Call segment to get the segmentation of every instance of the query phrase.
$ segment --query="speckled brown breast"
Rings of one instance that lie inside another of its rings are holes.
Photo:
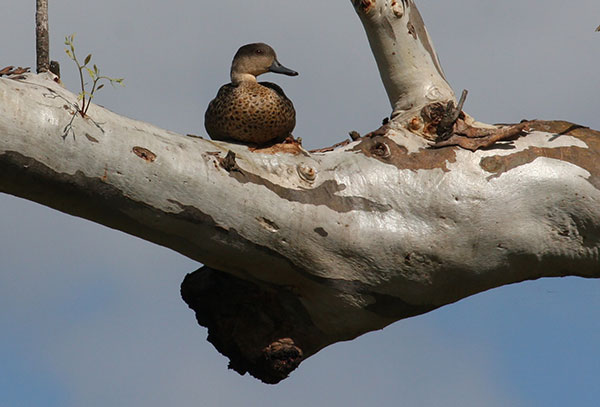
[[[211,101],[205,114],[205,127],[210,137],[215,140],[232,140],[261,144],[271,141],[281,140],[290,135],[295,126],[295,111],[292,103],[285,95],[282,89],[277,85],[267,82],[243,82],[239,85],[227,84],[221,87],[215,99]]]

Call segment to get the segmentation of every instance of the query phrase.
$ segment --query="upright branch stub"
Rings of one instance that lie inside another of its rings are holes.
[[[413,0],[351,0],[364,27],[384,85],[393,109],[391,117],[394,123],[405,124],[419,116],[421,109],[433,103],[447,103],[451,101],[456,104],[454,92],[447,82],[434,48],[418,9]]]
[[[49,70],[50,66],[49,51],[49,41],[48,18],[48,0],[36,0],[36,63],[37,73],[45,72]]]

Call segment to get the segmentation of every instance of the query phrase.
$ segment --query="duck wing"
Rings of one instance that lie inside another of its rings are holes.
[[[288,99],[283,90],[280,86],[274,83],[268,82],[259,82],[260,85],[264,86],[273,90],[285,99]]]

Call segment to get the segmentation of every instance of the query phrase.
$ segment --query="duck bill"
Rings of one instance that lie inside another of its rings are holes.
[[[275,59],[274,61],[269,68],[270,72],[282,74],[290,76],[297,76],[298,72],[292,70],[282,65]]]

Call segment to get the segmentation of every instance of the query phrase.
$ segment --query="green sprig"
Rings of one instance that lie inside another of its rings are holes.
[[[113,86],[117,84],[123,85],[124,78],[114,78],[102,75],[99,74],[99,68],[94,63],[91,69],[88,65],[92,58],[92,54],[88,54],[85,58],[82,65],[78,60],[75,53],[74,40],[75,34],[72,34],[65,37],[65,41],[64,43],[68,48],[65,49],[67,56],[74,61],[78,69],[80,81],[81,91],[78,95],[78,99],[81,100],[81,106],[79,106],[78,110],[81,116],[85,117],[90,105],[91,101],[95,97],[95,92],[104,87],[104,83],[99,83],[102,81],[107,81]],[[89,93],[86,89],[86,83],[84,80],[84,70],[92,81],[92,87]]]

